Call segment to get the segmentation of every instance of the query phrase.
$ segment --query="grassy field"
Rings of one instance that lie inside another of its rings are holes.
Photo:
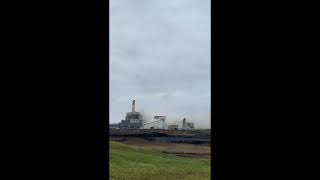
[[[139,149],[135,149],[126,145],[119,143],[110,141],[110,179],[113,180],[181,180],[210,180],[210,160],[193,158],[180,157],[172,155],[162,153],[154,151],[150,151]]]

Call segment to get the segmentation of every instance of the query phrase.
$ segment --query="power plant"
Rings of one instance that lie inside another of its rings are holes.
[[[184,130],[189,130],[194,129],[194,123],[188,122],[187,122],[185,117],[184,119],[177,124],[172,124],[168,126],[166,123],[166,116],[158,115],[154,116],[153,120],[145,122],[143,120],[142,114],[139,112],[135,111],[135,100],[133,100],[132,103],[132,110],[131,112],[127,112],[126,115],[125,119],[123,120],[118,124],[110,124],[109,128],[131,129],[163,129]],[[182,123],[182,124],[179,123],[183,122]]]
[[[136,112],[135,109],[135,100],[133,100],[132,103],[132,112],[128,112],[126,115],[126,116],[125,120],[122,120],[119,124],[119,128],[124,129],[130,129],[134,128],[134,129],[138,128],[142,128],[143,126],[142,116],[140,112]]]

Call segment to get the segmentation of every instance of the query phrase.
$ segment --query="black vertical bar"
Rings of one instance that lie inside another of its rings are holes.
[[[108,136],[108,127],[109,117],[108,113],[109,111],[108,107],[109,103],[109,90],[108,86],[109,82],[108,75],[109,69],[108,52],[109,54],[108,48],[109,40],[108,42],[109,30],[108,26],[109,21],[108,17],[109,17],[108,13],[109,7],[108,1],[98,0],[96,5],[97,11],[97,38],[97,61],[96,67],[97,71],[97,84],[96,88],[97,92],[97,122],[96,126],[97,132],[97,140],[96,144],[98,145],[99,152],[96,153],[103,156],[97,157],[98,164],[97,169],[97,174],[103,174],[104,179],[109,179],[108,175],[109,167],[109,157],[108,152],[109,148],[109,144],[107,140]]]

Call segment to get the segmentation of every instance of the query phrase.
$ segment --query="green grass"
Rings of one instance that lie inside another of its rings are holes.
[[[113,180],[206,180],[210,179],[210,160],[204,159],[192,158],[180,157],[173,155],[166,154],[154,151],[150,151],[139,149],[132,148],[126,145],[120,143],[114,142],[110,142],[110,179]]]

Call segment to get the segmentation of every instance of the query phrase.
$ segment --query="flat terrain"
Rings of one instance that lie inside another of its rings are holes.
[[[130,146],[130,147],[161,152],[164,153],[187,157],[192,157],[210,159],[211,157],[211,143],[210,130],[198,130],[188,131],[166,130],[145,130],[141,129],[131,130],[124,130],[116,129],[110,131],[109,140],[113,141],[117,141]]]
[[[206,180],[210,179],[210,165],[211,161],[207,159],[197,158],[181,157],[174,155],[162,153],[156,148],[162,147],[164,144],[145,146],[144,145],[145,149],[139,147],[138,149],[139,144],[146,144],[138,139],[134,139],[126,142],[127,144],[116,142],[110,141],[110,163],[110,179],[115,180],[187,180]],[[173,144],[168,144],[167,149],[171,148],[171,152],[177,150],[170,146]],[[207,150],[199,149],[193,147],[199,151],[205,151]],[[129,147],[130,143],[134,143],[134,145]],[[153,147],[157,150],[152,150]]]
[[[201,158],[210,159],[211,155],[211,147],[207,145],[203,145],[185,144],[181,143],[163,142],[151,141],[145,140],[141,138],[129,138],[126,140],[120,142],[122,143],[131,146],[129,147],[137,148],[141,149],[158,151],[163,153],[174,154],[179,156],[190,157],[194,157]]]
[[[165,129],[167,130],[156,129],[152,130],[148,129],[132,129],[128,130],[122,129],[110,129],[109,131],[109,135],[112,136],[127,136],[138,135],[142,135],[147,133],[152,134],[150,133],[159,134],[170,136],[210,136],[211,132],[211,130],[189,130],[183,131],[179,130],[171,130]]]

